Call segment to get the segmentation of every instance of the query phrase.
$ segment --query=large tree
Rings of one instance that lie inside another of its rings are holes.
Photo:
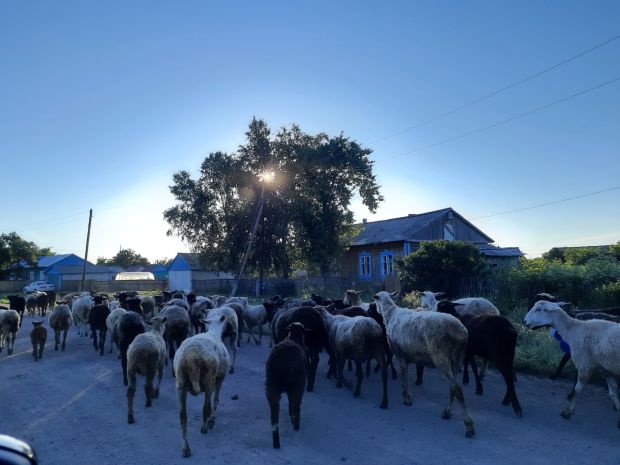
[[[38,256],[52,255],[52,249],[48,247],[41,248],[33,242],[25,240],[20,235],[15,232],[0,234],[0,269],[5,269],[12,265],[19,267],[19,263],[23,260],[30,265],[36,265]]]
[[[369,158],[371,151],[343,135],[332,137],[322,133],[314,135],[304,133],[297,125],[280,129],[274,136],[265,122],[254,118],[249,125],[245,143],[234,153],[213,152],[203,161],[198,178],[194,179],[186,170],[174,173],[171,191],[177,201],[177,205],[165,211],[164,216],[170,226],[168,234],[177,234],[190,244],[193,250],[202,253],[207,262],[221,269],[237,272],[248,242],[262,200],[263,209],[259,219],[256,241],[248,260],[249,272],[288,276],[295,265],[326,273],[337,256],[344,250],[352,231],[353,217],[350,206],[353,195],[358,192],[362,202],[373,212],[382,198],[372,169],[373,163]]]
[[[121,249],[115,256],[109,259],[102,257],[98,257],[97,264],[111,266],[119,266],[125,268],[136,265],[149,265],[149,260],[137,253],[131,249]]]

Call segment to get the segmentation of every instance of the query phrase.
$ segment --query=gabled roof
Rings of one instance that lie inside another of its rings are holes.
[[[51,266],[56,263],[74,254],[61,254],[63,255],[40,256],[37,260],[37,266],[40,267],[46,268]]]
[[[201,263],[201,253],[178,253],[177,256],[180,256],[185,262],[189,266],[190,270],[205,270],[205,267]]]
[[[478,246],[481,253],[486,256],[499,257],[520,257],[524,255],[518,247],[499,247],[488,244]]]
[[[484,237],[489,243],[494,241],[450,207],[444,209],[418,214],[411,214],[407,216],[385,220],[363,223],[361,232],[354,240],[352,244],[354,246],[382,243],[409,241],[416,241],[423,240],[415,234],[428,226],[434,221],[446,215],[451,212]]]

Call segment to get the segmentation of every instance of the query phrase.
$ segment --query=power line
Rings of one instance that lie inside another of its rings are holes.
[[[517,209],[500,212],[488,215],[481,216],[469,218],[466,218],[470,221],[515,213],[534,209],[558,204],[566,202],[573,200],[591,196],[611,191],[620,189],[620,186],[619,186],[609,188],[588,193],[576,196],[565,198],[558,200],[544,203],[521,208]]]
[[[536,78],[573,61],[620,38],[620,34],[618,34],[581,52],[571,57],[542,70],[529,76],[509,84],[482,97],[476,99],[470,102],[448,111],[417,124],[375,140],[369,144],[373,144],[380,142],[429,124],[461,111],[474,105],[497,95],[505,91]]]
[[[500,126],[548,108],[567,101],[616,82],[620,80],[620,76],[614,78],[589,88],[539,107],[530,110],[516,115],[509,118],[484,127],[479,128],[425,146],[396,155],[379,159],[375,162],[381,162],[401,157],[426,150],[457,140]]]

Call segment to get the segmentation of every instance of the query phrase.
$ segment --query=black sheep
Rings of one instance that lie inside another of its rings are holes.
[[[39,311],[39,316],[43,317],[44,316],[46,315],[47,309],[49,303],[48,296],[45,292],[40,292],[37,296],[36,301],[37,299],[37,307]]]
[[[19,326],[21,327],[26,306],[26,302],[24,296],[14,295],[8,295],[7,297],[9,301],[9,305],[10,309],[17,311],[20,317],[20,322]]]
[[[376,307],[376,303],[372,302],[369,306],[367,313],[367,315],[375,320],[380,326],[384,335],[384,347],[388,365],[391,367],[392,379],[397,379],[397,373],[393,363],[393,355],[390,349],[385,324],[382,316],[378,312]],[[369,376],[370,364],[370,359],[367,363],[366,371],[366,375]],[[380,365],[376,364],[375,373],[380,369]]]
[[[517,416],[522,417],[522,410],[515,391],[514,360],[516,345],[518,334],[511,322],[506,317],[499,315],[460,315],[456,312],[454,303],[447,301],[441,301],[438,305],[438,311],[450,314],[460,320],[468,331],[468,340],[464,364],[465,369],[463,383],[468,383],[466,366],[470,364],[476,381],[476,394],[482,395],[483,390],[474,356],[479,356],[486,360],[494,363],[505,381],[507,388],[502,404],[507,405],[511,404]]]
[[[304,335],[308,330],[300,323],[296,322],[291,324],[287,327],[288,337],[274,346],[266,362],[266,396],[271,410],[272,438],[273,448],[280,448],[279,429],[279,405],[282,392],[287,394],[289,405],[289,413],[294,430],[298,430],[300,426],[300,408],[307,376],[308,367],[304,339]]]
[[[93,339],[93,345],[95,349],[100,351],[100,355],[103,355],[104,351],[104,347],[107,331],[107,327],[106,320],[110,313],[109,307],[103,304],[103,297],[99,296],[95,296],[93,300],[95,304],[91,309],[88,322],[91,329],[91,336]],[[98,342],[97,331],[99,334],[99,340]]]
[[[123,375],[123,381],[125,386],[128,386],[127,371],[127,351],[129,346],[137,335],[145,332],[145,325],[141,313],[131,310],[129,310],[119,318],[116,330],[117,331],[118,343],[121,355],[121,360]],[[130,307],[137,308],[134,301],[130,306]],[[127,302],[134,300],[141,301],[138,299],[128,299]]]
[[[329,346],[327,331],[325,325],[321,312],[317,309],[313,307],[295,307],[297,308],[284,309],[277,312],[274,318],[272,326],[273,330],[272,337],[274,345],[278,343],[284,339],[288,327],[295,322],[301,323],[306,329],[305,343],[308,355],[309,371],[307,382],[307,389],[310,393],[313,389],[319,360],[319,353],[323,348],[327,349],[330,356],[332,355]]]

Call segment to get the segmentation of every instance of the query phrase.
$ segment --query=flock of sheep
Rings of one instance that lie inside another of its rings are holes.
[[[476,383],[476,394],[483,394],[482,381],[487,362],[493,362],[505,381],[506,391],[502,403],[511,406],[520,418],[523,413],[515,389],[514,361],[518,332],[489,300],[478,298],[437,301],[441,293],[423,292],[418,309],[398,307],[393,300],[395,295],[384,291],[374,294],[372,303],[362,303],[360,292],[351,290],[339,301],[315,295],[310,299],[286,299],[276,296],[259,305],[250,305],[245,297],[201,296],[179,292],[152,296],[139,296],[135,293],[117,293],[114,301],[103,295],[92,296],[88,293],[68,294],[56,301],[56,296],[34,297],[9,296],[10,308],[0,309],[0,352],[6,342],[10,356],[25,311],[45,317],[49,306],[48,326],[54,331],[55,349],[65,351],[68,328],[74,323],[80,336],[91,336],[94,348],[103,356],[106,339],[111,353],[115,346],[121,362],[123,382],[127,387],[127,421],[135,423],[133,404],[139,375],[145,377],[146,407],[158,397],[160,384],[169,360],[178,393],[184,457],[192,455],[187,436],[186,394],[205,396],[201,432],[205,434],[214,427],[221,388],[227,375],[233,373],[243,325],[247,326],[248,338],[260,345],[264,324],[270,324],[272,348],[266,363],[265,390],[271,413],[273,448],[279,448],[279,406],[282,393],[288,396],[290,418],[295,430],[300,428],[302,394],[313,390],[321,351],[329,355],[328,377],[335,378],[337,387],[349,387],[355,397],[360,396],[364,371],[370,376],[372,359],[376,361],[375,371],[380,371],[382,382],[380,409],[388,408],[387,384],[389,367],[395,380],[399,370],[404,405],[412,405],[407,365],[415,362],[417,371],[416,384],[422,384],[424,366],[434,366],[448,385],[448,398],[441,418],[450,419],[454,400],[460,405],[467,438],[475,435],[474,423],[467,409],[462,389],[455,375],[463,368],[463,384],[468,382],[471,367]],[[567,419],[573,414],[576,398],[595,371],[601,371],[607,380],[610,396],[620,416],[618,381],[620,377],[620,328],[618,317],[599,312],[566,313],[553,296],[540,293],[523,320],[528,328],[553,327],[579,372],[577,381],[568,398],[570,403],[560,414]],[[42,320],[34,321],[31,337],[35,362],[42,358],[47,336]],[[354,389],[344,376],[346,363],[350,369],[355,365],[356,384]],[[483,362],[479,372],[475,359],[477,355]],[[40,305],[27,305],[36,300]]]

